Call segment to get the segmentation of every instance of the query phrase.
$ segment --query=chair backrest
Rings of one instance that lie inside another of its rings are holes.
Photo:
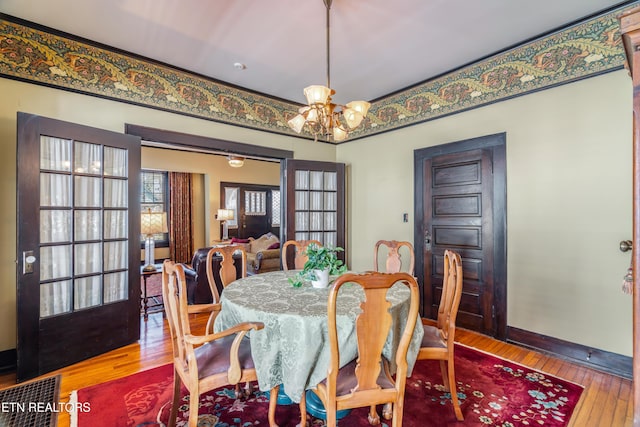
[[[165,260],[163,264],[162,275],[162,293],[166,316],[169,326],[172,344],[174,362],[180,363],[183,368],[187,367],[190,360],[195,360],[194,347],[185,340],[184,337],[190,335],[191,331],[189,322],[186,283],[183,266],[179,263],[175,263],[169,260]]]
[[[294,257],[294,265],[293,269],[299,270],[304,268],[304,266],[308,259],[306,255],[306,251],[307,247],[311,244],[315,244],[319,247],[322,247],[322,245],[319,241],[315,240],[302,240],[298,241],[294,240],[287,240],[282,246],[282,252],[281,257],[284,271],[289,271],[289,265],[288,248],[293,246],[295,252]]]
[[[361,286],[366,297],[360,306],[362,312],[356,317],[356,334],[358,349],[357,367],[355,373],[358,383],[350,399],[363,399],[367,402],[372,401],[371,393],[380,388],[377,382],[383,363],[383,349],[393,322],[389,309],[391,304],[387,299],[387,292],[395,283],[401,283],[410,289],[410,306],[405,326],[400,339],[395,356],[395,360],[397,367],[395,389],[395,393],[404,392],[407,370],[407,352],[418,317],[419,309],[419,292],[417,283],[414,277],[406,273],[389,273],[370,272],[363,274],[353,274],[349,273],[341,275],[331,287],[328,300],[328,328],[331,351],[331,359],[327,379],[327,387],[330,391],[335,386],[340,365],[336,313],[340,287],[347,283],[354,283]],[[381,389],[380,393],[390,393]]]
[[[450,250],[445,250],[444,257],[444,272],[442,294],[438,310],[437,323],[438,328],[442,331],[443,337],[446,341],[450,336],[453,337],[455,333],[455,326],[457,314],[461,298],[463,285],[463,274],[461,256],[457,253]]]
[[[247,258],[246,253],[243,247],[239,245],[230,245],[226,246],[215,247],[210,249],[207,254],[206,267],[208,281],[210,286],[214,304],[220,302],[220,296],[215,284],[213,266],[213,258],[218,252],[222,258],[220,264],[219,275],[223,288],[237,279],[237,271],[235,265],[235,261],[232,255],[238,251],[241,255],[241,277],[244,278],[247,274]]]
[[[375,271],[379,271],[378,257],[381,247],[386,247],[388,252],[385,267],[387,273],[396,273],[402,271],[403,263],[400,252],[402,247],[407,248],[409,255],[408,266],[405,271],[412,275],[414,274],[415,258],[414,249],[411,243],[406,241],[386,240],[380,240],[375,244],[374,251],[374,267]]]

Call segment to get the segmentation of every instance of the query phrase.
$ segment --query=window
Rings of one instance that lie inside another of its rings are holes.
[[[239,187],[224,187],[225,201],[225,208],[230,209],[234,211],[234,220],[227,220],[226,222],[228,229],[238,229],[238,214],[239,216],[238,207],[238,201]]]
[[[168,172],[164,171],[141,170],[141,212],[146,212],[149,208],[153,212],[166,212],[168,217],[169,207],[169,199]],[[169,237],[168,233],[161,233],[154,235],[156,247],[169,247]],[[143,246],[146,235],[141,235],[141,242]]]
[[[256,216],[262,216],[266,215],[266,192],[262,191],[251,191],[247,190],[245,193],[245,215]]]
[[[280,210],[281,206],[280,195],[280,190],[271,190],[272,216],[272,227],[280,227],[281,223]]]

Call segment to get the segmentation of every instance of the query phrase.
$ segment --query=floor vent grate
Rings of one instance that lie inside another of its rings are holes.
[[[16,426],[25,427],[53,427],[57,425],[57,415],[60,409],[59,396],[59,390],[60,376],[58,375],[39,380],[17,385],[0,391],[0,402],[2,402],[2,409],[0,412],[0,427],[12,427]]]

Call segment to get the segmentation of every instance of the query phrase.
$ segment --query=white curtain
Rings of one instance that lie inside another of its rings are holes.
[[[125,239],[127,235],[127,221],[128,179],[108,178],[104,176],[127,178],[127,151],[94,144],[42,136],[40,146],[40,206],[40,243],[45,245],[40,247],[40,279],[42,283],[40,287],[40,316],[46,317],[128,298],[128,280],[126,271],[115,271],[103,275],[104,270],[126,269],[128,257],[128,240],[101,243],[102,239]],[[116,209],[102,212],[104,208]]]

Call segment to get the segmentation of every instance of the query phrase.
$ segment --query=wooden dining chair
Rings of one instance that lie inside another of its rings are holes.
[[[181,383],[189,390],[189,427],[197,427],[200,394],[225,385],[236,385],[240,382],[253,381],[257,380],[249,342],[243,339],[248,331],[261,329],[265,326],[259,322],[244,322],[223,331],[214,334],[198,335],[192,334],[189,322],[189,314],[220,310],[220,303],[188,305],[187,300],[186,282],[182,265],[166,260],[163,265],[162,277],[163,299],[171,336],[174,371],[174,383],[173,398],[169,421],[169,427],[175,426],[180,397]]]
[[[322,244],[316,240],[302,240],[298,241],[294,240],[287,240],[282,246],[282,252],[281,257],[284,272],[289,270],[289,263],[288,248],[293,247],[295,252],[294,255],[293,269],[299,270],[304,268],[304,266],[308,259],[306,255],[306,250],[309,245],[313,243],[322,248]]]
[[[386,240],[378,240],[374,246],[374,271],[380,271],[379,257],[381,252],[386,251],[387,255],[385,265],[385,273],[395,273],[404,271],[414,276],[415,257],[413,245],[409,241]],[[392,415],[392,408],[390,404],[386,404],[383,410],[383,416],[388,420]],[[408,252],[408,262],[403,262],[401,253]],[[379,419],[374,419],[375,424],[379,424]],[[375,412],[375,407],[371,407],[371,413]],[[406,248],[404,252],[402,248]]]
[[[223,288],[238,278],[233,254],[240,251],[241,257],[241,277],[246,277],[247,273],[247,260],[246,253],[242,246],[236,245],[230,245],[211,248],[207,253],[206,266],[206,273],[214,304],[220,302],[220,295],[216,285],[213,264],[213,257],[219,253],[222,258],[218,274]],[[205,329],[206,333],[213,333],[213,326],[218,312],[212,312],[210,316]]]
[[[389,403],[393,404],[392,427],[401,427],[402,421],[407,370],[407,351],[418,319],[419,301],[418,285],[414,277],[406,273],[388,273],[371,272],[364,274],[342,274],[331,287],[328,300],[328,336],[331,352],[327,378],[312,389],[322,402],[326,411],[326,426],[336,427],[336,414],[338,410],[370,406],[369,422],[374,424],[379,418],[373,405]],[[365,298],[361,305],[361,312],[355,320],[358,357],[340,369],[340,362],[337,325],[337,307],[340,288],[347,283],[357,284],[363,288]],[[392,318],[388,310],[391,304],[386,298],[388,289],[398,282],[410,288],[410,305],[407,320],[394,356],[396,365],[395,380],[390,374],[388,361],[382,354],[383,349],[392,325]],[[303,399],[300,406],[302,420],[306,419],[306,406]]]
[[[422,319],[424,334],[417,360],[439,360],[444,388],[450,392],[456,418],[460,421],[464,420],[457,393],[454,364],[454,352],[455,324],[462,293],[463,283],[463,275],[461,258],[459,254],[449,250],[445,250],[444,257],[444,272],[442,293],[438,311],[437,321],[434,326],[430,320]]]
[[[413,245],[407,241],[385,240],[380,240],[375,244],[374,251],[374,270],[379,271],[379,253],[386,248],[387,252],[387,257],[385,265],[387,273],[394,273],[404,271],[412,275],[414,274],[415,258]],[[403,262],[401,255],[401,249],[404,247],[408,249],[408,264]],[[405,268],[403,270],[403,263]]]

